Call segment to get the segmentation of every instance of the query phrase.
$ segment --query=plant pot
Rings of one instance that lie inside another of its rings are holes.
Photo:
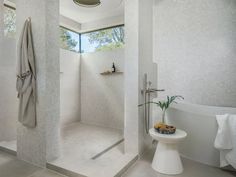
[[[157,123],[154,127],[157,132],[161,134],[174,134],[176,131],[176,127],[164,124],[165,123]]]

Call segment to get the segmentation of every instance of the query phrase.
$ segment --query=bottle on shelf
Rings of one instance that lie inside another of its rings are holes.
[[[114,63],[113,61],[112,68],[112,73],[115,73],[116,72],[116,68]]]

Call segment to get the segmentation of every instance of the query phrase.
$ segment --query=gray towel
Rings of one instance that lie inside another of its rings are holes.
[[[18,119],[24,126],[32,128],[36,127],[36,77],[35,62],[35,58],[33,46],[32,34],[31,25],[31,21],[27,20],[24,25],[24,27],[22,33],[20,37],[18,46],[17,69],[17,78],[16,87],[18,92],[19,104],[19,108]]]

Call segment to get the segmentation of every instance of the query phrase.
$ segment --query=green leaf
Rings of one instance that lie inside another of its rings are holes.
[[[177,96],[167,96],[167,97],[166,101],[150,102],[144,103],[137,106],[142,106],[146,104],[155,104],[160,107],[162,111],[163,111],[167,110],[172,103],[176,103],[178,102],[174,100],[179,99],[183,99],[185,98],[179,95],[175,95]]]

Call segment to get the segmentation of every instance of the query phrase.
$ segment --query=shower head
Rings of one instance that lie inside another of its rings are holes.
[[[89,7],[95,7],[101,4],[101,1],[99,0],[73,0],[75,4],[80,5],[78,6]]]

